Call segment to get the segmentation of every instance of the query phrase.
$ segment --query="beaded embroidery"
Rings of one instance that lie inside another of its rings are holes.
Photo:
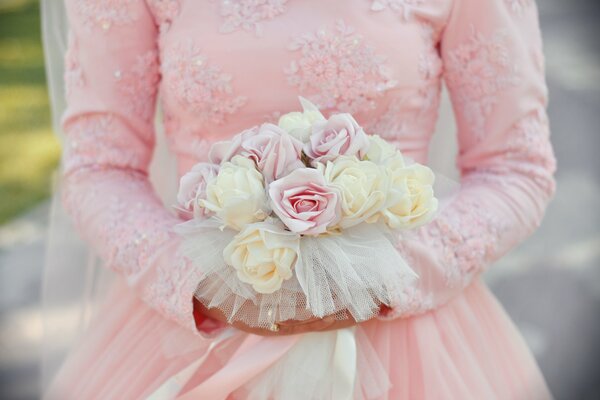
[[[393,80],[391,71],[385,64],[386,58],[375,53],[375,49],[364,42],[363,38],[341,20],[337,20],[333,31],[319,30],[315,33],[308,33],[294,39],[289,46],[289,50],[300,53],[300,57],[292,62],[285,70],[289,83],[321,109],[334,109],[352,113],[375,108],[376,104],[375,99],[379,97],[386,91],[396,86],[397,82]]]

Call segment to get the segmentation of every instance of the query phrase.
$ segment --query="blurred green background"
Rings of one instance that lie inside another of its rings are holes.
[[[33,0],[0,0],[0,225],[33,206],[50,195],[51,176],[58,163],[60,150],[59,145],[51,130],[49,104],[45,80],[43,49],[41,44],[39,6],[38,2]]]

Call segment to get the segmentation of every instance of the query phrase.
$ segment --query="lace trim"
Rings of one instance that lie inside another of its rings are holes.
[[[444,213],[427,225],[423,229],[432,240],[424,239],[431,245],[434,252],[439,255],[441,263],[444,267],[445,281],[448,288],[464,287],[470,283],[473,276],[484,268],[493,258],[499,238],[508,226],[493,213],[488,210],[479,202],[465,198],[456,202],[451,211]]]
[[[397,83],[392,77],[391,71],[385,64],[386,58],[375,53],[375,49],[364,42],[363,38],[341,20],[337,20],[332,31],[321,29],[314,33],[308,33],[294,39],[289,46],[289,50],[300,53],[300,57],[284,69],[288,82],[292,86],[322,109],[335,109],[352,113],[376,108],[375,100],[388,90],[395,87]]]

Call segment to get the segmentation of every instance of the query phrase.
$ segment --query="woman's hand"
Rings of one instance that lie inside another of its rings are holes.
[[[200,302],[194,298],[194,314],[197,321],[203,317],[208,317],[231,325],[240,330],[250,333],[263,336],[275,336],[299,334],[311,332],[327,331],[340,329],[352,326],[358,323],[349,315],[347,319],[340,320],[332,316],[327,316],[323,318],[313,318],[301,321],[297,320],[288,320],[277,323],[277,328],[272,330],[260,328],[251,327],[239,321],[229,323],[226,316],[218,309],[214,308],[208,309]]]

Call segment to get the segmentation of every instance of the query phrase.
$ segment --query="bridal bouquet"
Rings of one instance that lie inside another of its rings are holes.
[[[367,134],[352,116],[346,113],[333,114],[327,118],[308,100],[299,98],[304,110],[283,115],[277,124],[266,123],[243,131],[227,141],[214,143],[209,153],[209,162],[197,164],[181,178],[178,199],[179,206],[192,217],[175,229],[184,238],[182,250],[202,272],[202,279],[194,296],[208,308],[219,307],[232,321],[240,320],[252,326],[267,327],[278,321],[349,313],[358,321],[368,319],[378,312],[380,303],[389,304],[389,292],[401,282],[410,284],[416,277],[394,246],[400,230],[412,229],[429,221],[439,204],[433,192],[434,174],[428,167],[409,161],[394,147],[378,136]]]

